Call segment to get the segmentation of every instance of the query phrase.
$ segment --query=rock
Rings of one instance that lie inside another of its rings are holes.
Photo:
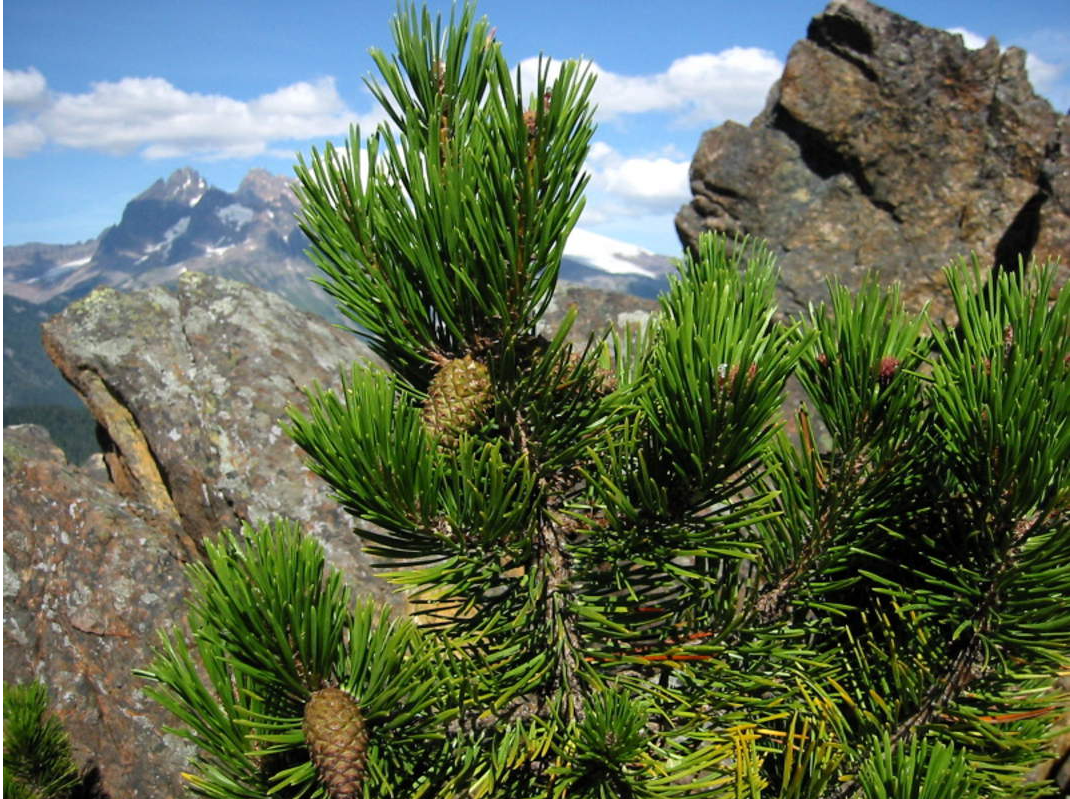
[[[575,308],[576,315],[569,337],[575,347],[582,348],[590,336],[599,336],[610,322],[621,329],[630,324],[642,324],[661,306],[654,300],[615,292],[611,292],[574,283],[561,282],[558,286],[538,326],[538,332],[551,339],[568,312]]]
[[[160,728],[175,721],[146,699],[132,669],[149,665],[158,630],[184,620],[184,564],[200,557],[204,540],[223,529],[283,517],[296,519],[323,543],[329,559],[356,591],[403,608],[404,600],[374,574],[349,517],[330,496],[329,487],[305,468],[300,451],[283,432],[286,406],[304,404],[304,385],[337,385],[340,372],[356,360],[375,360],[359,339],[261,289],[198,273],[185,273],[173,294],[159,287],[129,294],[102,288],[68,307],[43,326],[45,349],[86,402],[110,443],[103,457],[82,468],[68,464],[43,429],[28,425],[4,430],[4,676],[9,681],[45,680],[83,760],[91,757],[99,767],[104,789],[115,797],[179,797],[179,776],[192,752]]]
[[[323,541],[338,567],[350,574],[363,591],[387,597],[389,589],[373,575],[352,531],[352,519],[330,498],[327,486],[305,469],[300,452],[283,431],[287,406],[304,403],[303,386],[337,384],[341,371],[357,360],[374,360],[373,353],[354,336],[294,307],[272,293],[220,278],[189,272],[183,275],[174,294],[160,287],[127,294],[101,288],[47,322],[42,332],[46,351],[85,401],[113,444],[104,456],[113,482],[122,493],[175,520],[183,529],[192,553],[206,537],[246,521],[256,524],[281,516],[296,519]]]
[[[81,465],[81,469],[88,475],[101,482],[110,483],[110,476],[104,454],[99,452],[89,455]]]
[[[4,431],[3,446],[3,454],[5,466],[9,463],[16,466],[27,460],[43,460],[66,464],[66,458],[62,450],[53,441],[46,428],[35,424],[21,424],[6,427]]]
[[[21,424],[4,430],[4,680],[22,683],[38,678],[48,685],[55,710],[72,737],[76,762],[94,767],[112,797],[181,797],[180,775],[193,751],[178,739],[161,731],[175,720],[143,693],[143,682],[132,675],[132,668],[150,663],[158,625],[178,622],[184,616],[183,531],[173,518],[119,494],[113,486],[102,484],[68,464],[43,428]]]
[[[901,280],[911,306],[936,297],[935,316],[943,316],[947,306],[940,269],[951,260],[975,252],[984,266],[1016,267],[1019,259],[1058,257],[1070,265],[1070,121],[1033,92],[1025,68],[1025,52],[1013,47],[1002,52],[994,39],[978,50],[967,50],[960,36],[926,27],[863,0],[835,0],[810,23],[806,39],[796,43],[762,113],[747,127],[731,122],[704,133],[690,169],[692,199],[675,220],[682,244],[691,248],[704,230],[764,237],[777,255],[782,271],[781,304],[789,312],[824,299],[826,276],[856,288],[867,271],[875,269],[883,281]]]

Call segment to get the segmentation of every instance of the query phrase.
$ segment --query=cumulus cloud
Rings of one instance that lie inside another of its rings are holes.
[[[611,72],[592,62],[591,70],[597,77],[592,99],[597,105],[596,120],[605,121],[625,115],[667,111],[690,123],[710,124],[730,119],[747,122],[761,110],[770,87],[782,72],[783,65],[770,51],[751,47],[733,47],[720,52],[695,54],[675,59],[664,72],[645,75],[627,75]],[[519,63],[523,85],[529,88],[535,86],[538,58],[529,58]]]
[[[586,166],[591,178],[591,188],[600,197],[588,215],[595,218],[600,214],[627,215],[674,212],[689,196],[688,176],[689,160],[674,159],[671,154],[656,154],[638,157],[623,155],[604,142],[594,142]]]
[[[18,122],[3,126],[3,145],[5,157],[22,157],[43,147],[46,138],[43,133],[35,124],[23,122]]]
[[[1026,67],[1032,84],[1039,93],[1047,95],[1058,101],[1065,98],[1069,92],[1066,86],[1059,85],[1068,70],[1068,65],[1051,63],[1042,59],[1031,52],[1027,52],[1026,59]]]
[[[956,27],[947,29],[949,33],[960,35],[963,40],[964,45],[969,49],[981,49],[986,43],[986,37],[962,27]]]
[[[379,110],[363,117],[348,107],[339,94],[333,78],[299,82],[249,100],[186,91],[159,77],[128,77],[117,81],[93,83],[84,93],[49,93],[45,77],[33,67],[25,70],[4,70],[5,107],[10,109],[5,130],[5,156],[22,156],[49,145],[121,155],[136,153],[146,158],[197,156],[209,158],[245,157],[275,152],[283,142],[340,136],[355,122],[370,128],[385,118]],[[590,64],[598,79],[594,96],[599,121],[635,114],[665,112],[687,122],[710,125],[729,118],[746,121],[761,109],[767,91],[783,67],[771,52],[754,48],[734,47],[720,52],[691,55],[675,60],[661,74],[623,75]],[[608,189],[653,203],[680,183],[680,164],[669,159],[636,158],[623,160],[603,176]],[[534,87],[537,58],[520,63],[525,87]]]
[[[65,148],[93,150],[118,155],[136,152],[149,159],[192,155],[212,158],[245,157],[268,152],[272,143],[330,137],[345,133],[351,123],[375,124],[379,117],[361,117],[345,105],[332,77],[289,85],[247,101],[219,95],[185,92],[164,79],[127,77],[118,81],[93,83],[85,94],[53,94],[45,107],[27,111],[19,121],[5,127],[5,155],[24,155],[51,142]],[[44,78],[35,70],[11,75],[11,86],[15,97],[31,97],[44,91]],[[5,103],[8,99],[9,73],[5,69]],[[9,135],[14,141],[8,148]]]
[[[45,78],[36,68],[32,67],[26,70],[3,70],[3,83],[4,103],[5,107],[32,106],[40,104],[47,99],[47,87]]]

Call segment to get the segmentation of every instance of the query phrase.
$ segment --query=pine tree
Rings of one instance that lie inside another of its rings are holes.
[[[3,794],[12,799],[70,799],[81,785],[82,780],[73,758],[70,738],[57,717],[50,712],[48,691],[43,683],[35,682],[27,684],[4,684],[3,713]]]
[[[287,521],[222,536],[192,573],[191,649],[180,632],[167,634],[147,675],[201,753],[188,778],[194,794],[210,797],[778,797],[782,799],[1042,796],[1051,783],[1027,783],[1022,776],[1040,760],[1066,699],[1052,692],[1053,675],[1070,664],[1070,294],[1043,264],[985,278],[974,263],[946,269],[959,321],[949,328],[905,311],[895,288],[830,286],[830,303],[793,322],[775,315],[775,261],[760,242],[706,237],[682,261],[652,323],[569,344],[570,315],[551,338],[536,327],[556,284],[564,244],[582,209],[583,165],[592,133],[591,76],[582,64],[540,62],[534,87],[511,73],[492,29],[467,4],[445,23],[407,6],[394,21],[395,56],[373,53],[382,78],[369,84],[389,120],[365,140],[355,129],[344,151],[328,146],[297,165],[303,228],[326,290],[390,370],[355,364],[339,392],[311,387],[306,410],[293,410],[290,433],[351,515],[375,525],[354,528],[419,612],[409,621],[352,601],[316,544]],[[784,383],[795,375],[809,401],[785,424]]]

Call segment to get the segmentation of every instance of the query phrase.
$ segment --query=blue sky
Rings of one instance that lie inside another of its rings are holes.
[[[397,6],[390,0],[307,0],[303,2],[192,0],[167,3],[125,0],[8,0],[3,3],[4,130],[3,193],[5,245],[34,241],[68,243],[91,238],[119,219],[125,202],[178,167],[191,165],[216,186],[232,191],[252,166],[291,175],[295,153],[343,136],[351,122],[374,123],[379,117],[361,79],[372,71],[369,46],[390,50],[389,20]],[[539,3],[483,0],[477,10],[488,17],[512,64],[544,53],[556,59],[586,57],[598,66],[599,128],[587,167],[593,177],[582,227],[671,255],[679,251],[671,217],[688,198],[686,169],[702,132],[730,118],[746,123],[758,112],[791,47],[826,3],[800,0],[543,0]],[[968,38],[996,35],[1001,44],[1026,47],[1034,86],[1060,110],[1070,108],[1070,2],[1063,0],[892,0],[889,8],[932,27],[964,30]],[[431,9],[449,11],[449,2],[434,0]]]

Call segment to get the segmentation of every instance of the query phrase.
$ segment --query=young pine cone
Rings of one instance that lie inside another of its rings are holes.
[[[491,400],[491,387],[487,367],[470,356],[462,358],[445,361],[430,383],[428,400],[424,404],[422,416],[425,427],[444,447],[451,448],[456,447],[461,433],[471,430],[483,419]]]
[[[363,717],[357,703],[345,692],[337,688],[327,687],[313,693],[305,706],[303,725],[304,737],[319,778],[332,799],[356,799],[361,792],[367,757],[367,737]]]

